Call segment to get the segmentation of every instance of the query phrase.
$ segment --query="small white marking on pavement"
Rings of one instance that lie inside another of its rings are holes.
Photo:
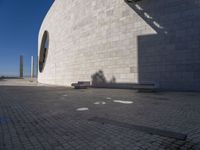
[[[108,100],[109,100],[113,99],[110,97],[105,98]]]
[[[66,94],[62,96],[66,97],[69,95]]]
[[[77,108],[76,111],[88,111],[89,109],[85,107],[81,108]]]
[[[96,102],[93,104],[98,105],[100,104],[100,102]]]
[[[113,102],[125,104],[132,104],[133,102],[134,101],[129,101],[117,100],[113,100]]]
[[[97,105],[101,104],[104,105],[107,103],[103,101],[104,102],[96,102],[93,104]]]

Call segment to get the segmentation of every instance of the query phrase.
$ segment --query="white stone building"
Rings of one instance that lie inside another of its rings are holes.
[[[162,89],[179,90],[200,90],[200,2],[197,0],[169,0],[165,1],[161,0],[143,0],[136,2],[133,0],[126,1],[122,0],[56,0],[53,4],[46,16],[43,22],[39,33],[38,46],[39,67],[38,76],[38,81],[42,83],[49,84],[69,86],[74,82],[83,81],[92,81],[92,77],[99,73],[105,77],[106,82],[127,83],[142,83],[147,82],[158,83]]]

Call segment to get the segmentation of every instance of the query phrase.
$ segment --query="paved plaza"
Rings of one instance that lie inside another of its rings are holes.
[[[22,86],[14,86],[3,84],[0,88],[0,150],[146,150],[164,150],[189,149],[200,150],[200,93],[184,92],[169,92],[147,93],[138,93],[132,90],[106,89],[86,89],[78,90],[62,87],[57,87],[39,86],[35,83],[31,82],[32,86],[27,86],[20,84]],[[187,139],[180,139],[177,135],[187,135]]]

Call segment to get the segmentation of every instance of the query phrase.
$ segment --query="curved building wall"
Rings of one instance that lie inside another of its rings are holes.
[[[178,89],[189,90],[200,89],[200,28],[200,5],[198,1],[178,0],[171,0],[167,1],[159,0],[152,0],[150,1],[144,0],[137,2],[128,3],[123,0],[56,0],[50,9],[42,24],[39,35],[38,44],[38,56],[40,53],[41,44],[43,33],[48,30],[49,35],[49,40],[48,53],[43,71],[38,73],[38,81],[42,83],[68,86],[77,81],[92,81],[91,76],[100,73],[104,76],[107,82],[127,83],[144,82],[152,82],[159,83],[162,89]]]

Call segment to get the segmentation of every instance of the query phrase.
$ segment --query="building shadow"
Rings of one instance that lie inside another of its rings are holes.
[[[91,76],[92,80],[92,85],[94,86],[100,84],[106,84],[107,82],[103,71],[101,70],[99,70],[99,71],[95,73]]]
[[[171,0],[167,1],[159,0],[141,0],[137,2],[129,2],[125,0],[128,6],[152,28],[157,34],[141,35],[137,37],[138,49],[138,82],[153,82],[158,83],[161,89],[180,90],[200,90],[200,2],[196,0],[176,0],[178,1]]]
[[[103,71],[101,70],[98,71],[91,76],[92,82],[92,86],[95,87],[108,87],[117,85],[116,80],[117,79],[113,76],[110,81],[107,80],[105,76]]]
[[[95,88],[104,88],[121,89],[147,89],[147,91],[152,91],[152,89],[156,89],[158,87],[152,83],[143,83],[139,84],[135,83],[130,83],[120,82],[122,83],[117,82],[115,76],[112,77],[111,80],[108,81],[105,76],[103,71],[101,70],[98,71],[91,76],[91,80],[92,80],[91,86]],[[149,87],[150,85],[150,89]]]

